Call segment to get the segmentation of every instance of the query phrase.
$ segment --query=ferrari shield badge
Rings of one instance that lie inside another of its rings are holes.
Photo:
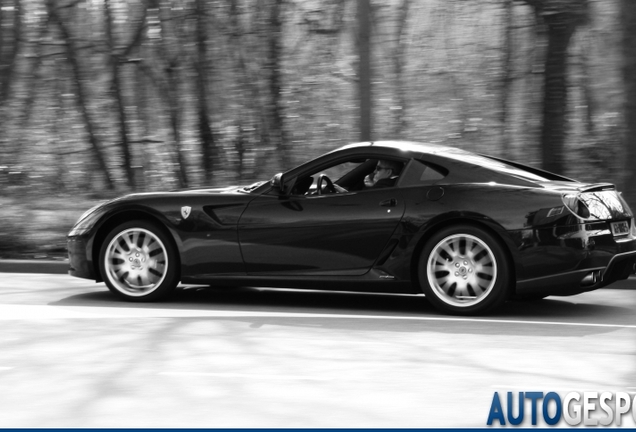
[[[181,209],[181,214],[183,218],[183,219],[187,219],[191,213],[191,207],[189,206],[183,206]]]

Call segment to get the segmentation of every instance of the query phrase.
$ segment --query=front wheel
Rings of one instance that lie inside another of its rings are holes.
[[[511,281],[508,261],[503,248],[498,240],[485,230],[469,225],[458,225],[445,228],[433,234],[423,247],[418,264],[418,280],[421,288],[427,298],[438,310],[457,315],[473,315],[485,313],[501,305],[506,299]]]
[[[164,298],[172,292],[179,282],[178,263],[178,257],[170,239],[163,229],[155,224],[147,221],[138,220],[124,223],[118,226],[107,235],[101,247],[99,261],[101,274],[108,288],[117,295],[131,301],[154,301]]]

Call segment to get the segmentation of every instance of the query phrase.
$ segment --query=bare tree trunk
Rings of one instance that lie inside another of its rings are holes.
[[[154,149],[149,149],[150,144],[148,141],[154,128],[155,115],[149,112],[151,104],[150,102],[151,94],[150,89],[151,87],[143,71],[140,67],[136,67],[134,71],[135,89],[136,98],[138,110],[137,111],[139,126],[138,132],[141,137],[140,150],[140,163],[142,167],[141,175],[136,180],[137,185],[144,190],[147,190],[155,185],[149,181],[146,174],[150,169],[150,167],[153,162],[153,154],[159,153]],[[145,54],[142,51],[141,55]]]
[[[238,179],[243,181],[245,170],[245,165],[244,161],[246,148],[245,143],[245,132],[244,128],[241,124],[237,124],[237,136],[235,144],[235,148],[237,152],[237,158],[238,156],[236,171],[237,169]]]
[[[370,35],[371,21],[370,16],[371,12],[370,7],[370,0],[357,0],[358,12],[357,10],[358,30],[358,52],[359,56],[358,75],[359,80],[358,85],[360,117],[359,123],[360,141],[370,141],[372,138],[372,111],[371,62]]]
[[[405,53],[406,45],[404,41],[405,31],[409,13],[411,0],[402,0],[398,14],[398,22],[396,34],[396,47],[393,58],[396,88],[397,102],[397,107],[393,110],[395,114],[395,133],[397,137],[404,138],[404,134],[408,126],[407,121],[407,109],[406,82],[404,78],[404,73]]]
[[[72,41],[71,37],[62,18],[59,14],[55,7],[55,0],[48,0],[47,5],[49,15],[53,21],[57,22],[59,28],[63,38],[68,57],[74,76],[77,92],[77,102],[85,124],[86,129],[96,162],[104,177],[107,189],[114,190],[114,184],[107,167],[104,156],[98,139],[94,131],[94,126],[89,114],[87,104],[87,100],[77,57]]]
[[[50,16],[42,28],[41,32],[38,36],[38,42],[35,48],[35,52],[33,60],[33,64],[30,75],[27,79],[30,81],[27,86],[28,92],[27,97],[21,105],[21,114],[18,123],[17,130],[22,131],[27,130],[32,113],[35,100],[39,93],[40,71],[43,62],[42,55],[42,42],[49,32]],[[11,151],[13,160],[19,160],[21,152],[26,146],[28,138],[28,134],[21,134],[16,143],[10,150]]]
[[[287,169],[291,168],[291,162],[289,153],[287,147],[287,137],[284,129],[283,116],[283,104],[281,92],[282,84],[282,40],[283,36],[281,14],[283,0],[273,0],[270,7],[269,62],[268,66],[270,73],[270,92],[272,100],[272,108],[271,112],[272,120],[272,126],[270,129],[270,136],[274,135],[275,144],[280,158],[280,162],[283,169]]]
[[[128,187],[135,188],[134,177],[132,166],[132,159],[128,137],[128,130],[125,109],[119,76],[119,60],[114,51],[116,46],[113,33],[113,23],[114,19],[111,10],[111,0],[105,0],[104,4],[106,23],[106,33],[110,52],[109,61],[113,78],[112,88],[117,106],[117,111],[119,123],[119,132],[123,157],[124,169],[126,176],[126,182]]]
[[[501,127],[501,153],[504,158],[512,158],[512,150],[510,144],[511,137],[509,123],[510,123],[508,107],[508,100],[512,83],[512,65],[513,37],[514,20],[513,1],[504,1],[504,18],[503,26],[504,30],[503,39],[503,63],[502,68],[503,74],[502,78],[501,99],[501,115],[500,119]]]
[[[4,0],[0,0],[0,68],[4,69],[4,30],[3,26],[4,18]]]
[[[242,89],[247,95],[242,98],[244,103],[249,108],[242,111],[243,115],[238,121],[239,134],[235,143],[235,147],[239,157],[238,168],[239,177],[242,181],[246,176],[252,179],[260,178],[264,164],[255,163],[253,172],[248,174],[244,159],[244,155],[247,150],[246,129],[255,128],[254,136],[260,136],[260,142],[264,148],[269,147],[270,141],[269,127],[267,119],[267,112],[264,107],[263,94],[257,83],[259,78],[257,74],[250,72],[244,50],[243,32],[240,26],[238,0],[230,0],[230,16],[231,32],[236,63],[239,70],[238,78]]]
[[[180,129],[180,107],[178,93],[179,82],[177,77],[178,53],[173,59],[171,55],[169,45],[167,18],[160,12],[163,10],[170,10],[170,7],[159,7],[159,17],[161,28],[161,37],[160,54],[166,64],[165,70],[168,84],[167,88],[168,106],[171,127],[175,144],[175,151],[177,162],[176,172],[180,188],[188,187],[189,183],[184,153],[182,147]]]
[[[5,25],[3,20],[5,11],[4,2],[0,1],[0,125],[5,126],[0,128],[0,143],[2,143],[8,131],[6,127],[11,116],[7,108],[6,102],[9,100],[12,80],[14,76],[14,71],[18,58],[18,53],[20,45],[22,18],[21,0],[14,0],[12,35],[11,39],[5,38]],[[0,149],[0,157],[6,161],[10,159],[15,155],[11,145],[7,145]],[[6,44],[8,49],[4,49]]]
[[[445,2],[441,8],[441,15],[440,19],[443,20],[443,25],[445,33],[443,39],[445,47],[444,52],[447,60],[448,70],[447,76],[451,83],[451,87],[453,94],[453,99],[456,101],[457,111],[460,117],[455,134],[461,136],[468,122],[469,114],[471,112],[470,103],[470,98],[466,98],[466,87],[462,81],[459,73],[460,67],[456,66],[458,60],[451,54],[457,51],[457,48],[453,32],[453,16],[456,15],[454,2]]]
[[[33,60],[33,66],[29,75],[31,83],[27,86],[28,90],[28,95],[25,101],[22,105],[22,121],[19,130],[25,130],[30,119],[32,110],[31,109],[38,93],[37,90],[37,86],[39,78],[38,76],[43,61],[42,58],[42,44],[40,43],[47,35],[49,31],[50,20],[47,20],[43,27],[35,50],[35,54]]]
[[[0,89],[0,105],[4,104],[9,99],[10,86],[17,59],[20,44],[22,21],[22,15],[21,0],[14,0],[13,19],[13,36],[8,56],[6,58],[0,57],[0,79],[1,84]],[[0,36],[0,56],[2,55],[3,44],[5,43],[3,36]],[[0,34],[4,33],[4,29],[0,26]],[[0,14],[0,24],[2,23],[2,17]]]
[[[231,29],[230,33],[233,44],[235,56],[235,60],[240,70],[239,76],[243,83],[243,88],[251,89],[254,85],[248,77],[248,73],[243,56],[241,38],[243,33],[241,29],[239,21],[238,0],[229,0],[230,12],[230,23]],[[237,137],[234,142],[234,147],[238,155],[238,159],[236,168],[239,180],[243,180],[245,175],[244,152],[245,154],[244,123],[251,124],[248,113],[247,116],[243,115],[236,119]],[[253,100],[258,101],[258,95]],[[248,117],[247,121],[242,117]],[[256,96],[258,94],[256,89]],[[244,112],[248,110],[241,110]]]
[[[207,50],[206,17],[203,0],[196,0],[197,20],[196,26],[198,59],[195,61],[195,65],[197,74],[198,117],[199,135],[202,147],[203,163],[203,167],[206,184],[212,184],[214,178],[216,162],[218,158],[212,130],[209,120],[208,103],[207,99],[208,95],[207,76]]]
[[[634,213],[636,209],[636,93],[636,53],[634,49],[636,45],[636,2],[632,0],[621,0],[622,51],[623,59],[624,101],[624,132],[623,139],[625,151],[625,157],[624,161],[625,175],[622,190],[625,198]]]
[[[588,134],[592,135],[595,133],[594,120],[594,116],[596,105],[592,88],[592,80],[590,74],[590,56],[588,55],[589,41],[587,37],[582,43],[581,52],[581,68],[583,97],[584,97],[586,109],[586,129]]]
[[[571,18],[564,12],[545,16],[548,35],[548,44],[545,65],[544,98],[543,106],[542,155],[544,169],[557,173],[565,173],[565,161],[564,148],[567,131],[567,99],[568,95],[567,80],[567,56],[569,43],[575,29]]]
[[[163,78],[154,73],[152,69],[143,61],[138,61],[136,64],[140,72],[147,77],[157,90],[160,96],[165,103],[170,106],[167,107],[170,119],[171,129],[175,138],[170,142],[166,144],[167,148],[167,152],[171,155],[171,167],[173,170],[173,174],[180,187],[186,187],[182,177],[183,172],[182,165],[183,161],[180,154],[178,122],[178,115],[172,107],[173,94],[169,88],[169,83],[164,82]],[[155,113],[150,113],[148,120],[154,122]],[[150,142],[147,138],[144,143]],[[175,124],[178,126],[175,131]],[[143,111],[148,111],[145,107]]]
[[[22,24],[24,12],[21,6],[21,0],[14,0],[12,35],[12,40],[8,50],[8,55],[4,55],[7,50],[4,49],[8,39],[4,37],[5,29],[3,24],[4,6],[4,2],[0,1],[0,125],[5,126],[0,128],[0,143],[4,143],[7,135],[9,131],[7,125],[10,120],[11,116],[7,109],[6,102],[10,99],[11,85],[14,79],[14,72],[18,58],[18,54],[20,46],[20,41],[22,37]],[[18,159],[19,147],[9,140],[0,151],[0,155],[7,164]]]
[[[64,159],[63,150],[59,145],[65,140],[59,136],[63,133],[59,125],[63,124],[64,118],[64,84],[66,84],[63,80],[57,79],[54,83],[54,89],[57,100],[54,112],[51,116],[52,120],[50,124],[52,135],[50,140],[48,140],[48,146],[53,147],[51,150],[54,154],[56,170],[54,181],[56,191],[64,191],[65,187],[65,176],[67,172]],[[59,77],[63,75],[60,70],[65,66],[59,63],[56,66],[56,70],[55,74]]]
[[[568,62],[568,49],[570,41],[578,25],[583,24],[587,20],[588,12],[588,0],[524,0],[534,8],[537,16],[543,19],[546,28],[548,41],[544,70],[544,89],[541,146],[542,150],[542,164],[544,169],[558,173],[563,174],[566,168],[564,150],[567,132],[567,105],[568,89],[567,84]]]

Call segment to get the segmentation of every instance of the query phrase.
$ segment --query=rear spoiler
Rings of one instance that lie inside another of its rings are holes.
[[[616,188],[614,184],[608,183],[599,183],[595,184],[587,185],[577,189],[578,191],[582,193],[589,192],[594,192],[610,190],[616,190]]]

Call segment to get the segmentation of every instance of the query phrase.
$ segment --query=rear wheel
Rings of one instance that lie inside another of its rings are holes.
[[[510,270],[506,255],[498,240],[485,230],[469,225],[458,225],[445,228],[433,234],[422,249],[418,266],[418,279],[422,290],[430,302],[437,308],[445,312],[458,315],[472,315],[484,313],[498,307],[506,300],[510,282]]]
[[[118,226],[109,233],[103,242],[100,252],[99,263],[102,276],[109,289],[119,296],[131,301],[155,301],[163,298],[170,294],[179,282],[178,265],[178,257],[168,235],[157,225],[147,221],[137,220],[127,222]]]

